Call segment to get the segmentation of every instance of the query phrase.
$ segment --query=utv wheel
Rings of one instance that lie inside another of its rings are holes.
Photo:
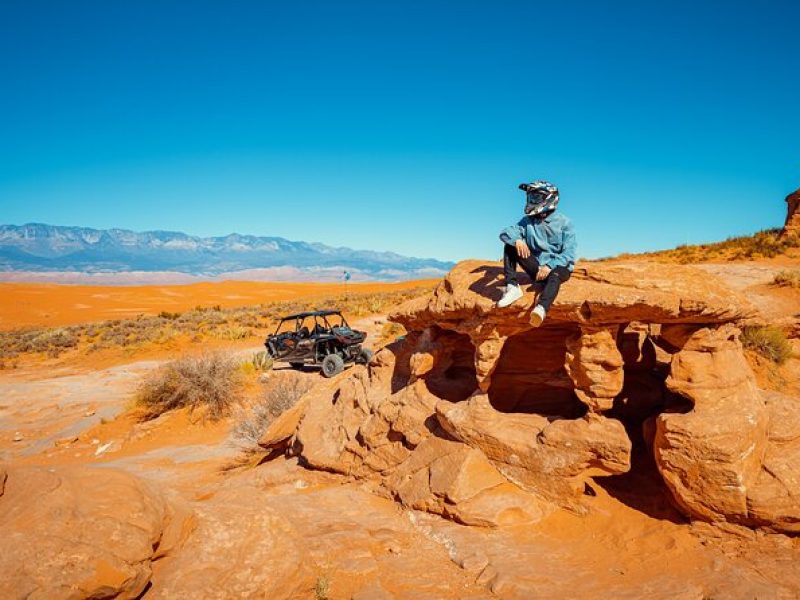
[[[330,354],[323,359],[321,367],[322,367],[322,374],[326,377],[330,378],[342,372],[344,368],[344,363],[342,358],[338,355],[334,354]]]
[[[373,356],[373,353],[370,349],[362,348],[358,355],[357,360],[358,364],[365,364],[363,365],[369,364]]]
[[[304,363],[296,362],[293,362],[289,363],[290,367],[295,370],[302,370],[304,366]]]

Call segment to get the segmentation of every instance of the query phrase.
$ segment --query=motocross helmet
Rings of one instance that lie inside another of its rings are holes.
[[[526,199],[525,214],[531,217],[536,217],[554,211],[559,201],[559,195],[558,188],[551,183],[543,180],[539,180],[529,183],[521,183],[518,188],[526,192]]]

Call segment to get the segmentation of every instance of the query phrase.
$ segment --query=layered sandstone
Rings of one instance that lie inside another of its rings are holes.
[[[500,265],[467,260],[457,265],[431,295],[400,306],[390,318],[406,327],[409,334],[378,353],[367,368],[357,368],[306,396],[273,424],[260,442],[265,447],[299,456],[305,465],[375,482],[377,488],[409,507],[441,514],[467,524],[497,525],[538,520],[559,506],[580,511],[582,494],[593,477],[621,475],[630,469],[632,441],[645,428],[660,473],[679,507],[691,517],[712,521],[728,521],[794,532],[800,521],[800,490],[792,460],[800,445],[800,407],[795,399],[766,395],[758,388],[743,355],[735,323],[753,316],[753,307],[707,273],[688,267],[651,264],[596,264],[576,269],[541,328],[531,328],[528,316],[537,292],[535,287],[517,304],[499,311],[494,304],[501,294]]]
[[[783,231],[784,234],[795,234],[800,235],[800,188],[786,197],[787,207],[787,215]]]

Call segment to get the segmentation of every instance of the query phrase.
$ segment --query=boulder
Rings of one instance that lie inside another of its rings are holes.
[[[507,414],[499,412],[492,407],[486,395],[475,395],[468,401],[455,404],[443,401],[437,404],[437,417],[443,428],[456,439],[471,447],[478,449],[495,464],[502,473],[525,489],[556,503],[567,505],[582,492],[589,476],[621,474],[629,470],[631,443],[619,421],[592,414],[580,419],[566,419],[552,420],[536,414]]]
[[[275,450],[284,447],[292,437],[305,413],[308,401],[304,395],[291,407],[282,413],[270,423],[267,429],[258,441],[259,445],[268,450]]]
[[[124,472],[111,469],[77,468],[9,468],[0,504],[0,598],[138,598],[151,579],[153,560],[168,553],[182,541],[191,523],[188,511],[170,502],[144,482]]]
[[[662,414],[656,421],[655,454],[659,470],[678,503],[688,514],[709,520],[730,520],[742,522],[747,519],[747,492],[755,483],[766,448],[768,415],[753,375],[744,358],[736,329],[730,326],[719,329],[703,328],[693,333],[673,359],[670,375],[666,382],[669,390],[690,400],[693,404],[692,410],[685,414]]]
[[[789,532],[800,532],[800,472],[797,467],[800,456],[800,401],[777,393],[764,393],[756,387],[755,378],[743,356],[737,328],[730,325],[717,329],[701,328],[690,335],[674,358],[666,387],[692,402],[693,408],[685,414],[662,414],[657,418],[654,447],[658,468],[679,506],[692,517],[710,521],[725,521]]]
[[[800,188],[786,197],[787,207],[787,215],[782,234],[791,234],[800,235]]]
[[[402,504],[408,507],[444,515],[464,524],[485,526],[506,525],[538,521],[551,510],[549,504],[538,501],[502,476],[481,451],[443,437],[431,436],[421,443],[393,473],[387,484]]]
[[[748,509],[750,521],[754,524],[780,531],[795,533],[800,533],[800,435],[800,399],[792,397],[776,392],[764,392],[763,396],[769,417],[768,441],[761,467],[754,485],[748,495]]]

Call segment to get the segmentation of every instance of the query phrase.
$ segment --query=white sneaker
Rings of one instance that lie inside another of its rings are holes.
[[[501,299],[497,303],[497,308],[504,308],[512,304],[523,297],[523,293],[518,285],[508,284]]]
[[[531,326],[535,327],[539,327],[545,319],[546,313],[545,309],[540,305],[537,304],[531,313],[530,318],[530,322]]]

